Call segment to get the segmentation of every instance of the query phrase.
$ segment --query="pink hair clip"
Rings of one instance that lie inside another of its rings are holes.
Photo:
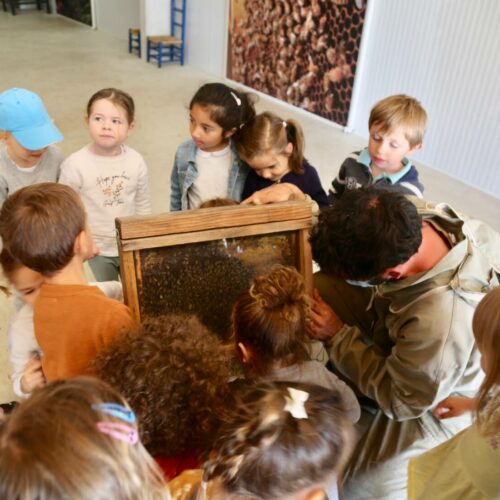
[[[128,443],[133,445],[137,443],[139,439],[137,429],[125,424],[113,422],[107,422],[99,421],[96,425],[99,431],[110,436],[114,438]]]

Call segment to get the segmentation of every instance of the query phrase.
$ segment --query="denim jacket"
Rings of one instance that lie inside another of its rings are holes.
[[[173,167],[171,175],[171,186],[170,211],[188,210],[188,191],[194,182],[198,174],[196,163],[196,156],[197,148],[193,140],[189,139],[180,145],[176,153]],[[242,192],[249,168],[244,162],[240,160],[233,142],[231,140],[231,148],[234,160],[229,175],[227,197],[237,201],[241,201]]]

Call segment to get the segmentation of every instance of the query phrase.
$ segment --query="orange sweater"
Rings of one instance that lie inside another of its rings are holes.
[[[44,284],[34,305],[34,323],[35,337],[43,353],[42,368],[48,381],[68,378],[89,373],[89,365],[100,350],[118,334],[131,328],[135,325],[128,307],[118,301],[108,298],[96,286],[76,285],[60,285]]]

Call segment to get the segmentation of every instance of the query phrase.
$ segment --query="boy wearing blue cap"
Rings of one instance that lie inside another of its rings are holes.
[[[28,90],[17,88],[12,88],[0,94],[0,140],[6,146],[0,150],[0,208],[8,196],[22,187],[43,182],[58,182],[60,166],[64,158],[60,150],[52,145],[64,139],[62,134],[52,122],[39,96]]]

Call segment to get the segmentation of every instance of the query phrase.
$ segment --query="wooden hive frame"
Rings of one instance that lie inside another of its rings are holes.
[[[305,278],[307,289],[312,291],[312,257],[308,241],[310,229],[312,225],[312,203],[305,201],[292,201],[260,206],[238,205],[168,213],[156,215],[116,218],[117,235],[125,303],[129,306],[135,319],[141,321],[137,282],[142,280],[140,254],[141,250],[220,240],[226,238],[234,238],[286,232],[297,232],[297,268]]]

